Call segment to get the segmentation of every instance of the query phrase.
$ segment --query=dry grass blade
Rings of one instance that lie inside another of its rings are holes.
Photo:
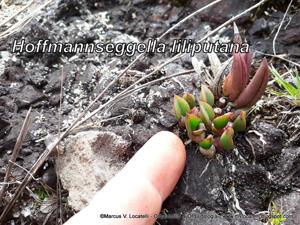
[[[51,216],[56,209],[57,208],[53,208],[47,215],[45,218],[45,219],[42,225],[46,225],[48,222]]]
[[[290,8],[293,1],[294,0],[291,0],[282,19],[278,29],[274,37],[273,42],[273,54],[276,55],[277,55],[276,52],[276,40],[279,33],[283,24],[287,14]]]
[[[109,107],[107,110],[107,111],[117,103],[131,95],[143,89],[148,87],[153,84],[164,81],[169,79],[174,78],[179,76],[188,75],[192,73],[195,73],[195,70],[189,70],[182,72],[178,73],[163,77],[159,78],[141,85],[133,89],[129,90],[123,94],[119,96],[118,97],[118,98],[114,100],[114,101]]]
[[[24,121],[18,137],[14,147],[10,161],[9,161],[4,180],[4,183],[8,183],[14,163],[15,163],[18,156],[20,152],[21,147],[28,132],[30,124],[31,124],[31,116],[30,118],[31,112],[31,107],[28,111]],[[6,189],[8,185],[4,185],[1,190],[0,193],[0,201],[1,201],[5,193]]]
[[[22,29],[25,25],[29,23],[33,17],[37,15],[40,11],[50,3],[53,1],[49,0],[44,3],[44,4],[40,6],[36,9],[34,10],[28,15],[23,18],[12,26],[10,27],[6,30],[1,33],[0,34],[0,40],[5,38],[13,34],[14,34]]]
[[[61,196],[61,190],[60,177],[55,164],[55,168],[57,176],[56,192],[57,194],[57,209],[58,213],[56,213],[56,224],[62,224],[63,219],[63,215],[62,211],[63,211],[62,207]],[[60,90],[59,109],[58,113],[59,118],[58,125],[58,134],[60,137],[61,133],[61,128],[62,110],[62,104],[64,92],[64,75],[65,77],[64,70],[64,66],[61,71]],[[57,154],[57,158],[59,158],[59,154]]]
[[[258,53],[263,55],[272,57],[277,58],[284,61],[292,64],[300,68],[300,64],[292,61],[285,58],[283,57],[288,55],[275,55],[264,53],[259,51],[255,51]]]
[[[192,13],[183,19],[181,20],[169,29],[159,37],[158,36],[157,40],[163,39],[162,38],[173,30],[177,27],[184,23],[185,22],[201,12],[206,9],[222,1],[223,0],[216,0],[205,6]]]
[[[6,24],[11,20],[15,18],[17,16],[23,12],[31,6],[33,2],[33,0],[31,1],[21,9],[19,10],[11,16],[6,19],[2,22],[0,23],[0,27],[4,26]]]

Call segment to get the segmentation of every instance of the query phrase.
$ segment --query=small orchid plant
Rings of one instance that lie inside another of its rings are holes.
[[[233,53],[233,60],[230,72],[225,78],[223,82],[223,97],[217,100],[208,86],[202,84],[199,98],[196,100],[195,96],[189,93],[185,93],[182,97],[175,95],[173,109],[180,126],[185,128],[190,139],[198,144],[200,152],[205,156],[209,157],[213,157],[216,152],[223,153],[234,148],[233,136],[237,133],[242,132],[246,130],[246,110],[255,104],[262,96],[266,88],[268,80],[269,74],[268,64],[265,58],[264,58],[251,81],[249,83],[249,76],[252,56],[251,52],[246,53],[234,52]],[[233,42],[241,44],[242,40],[239,34],[235,34]],[[234,109],[232,112],[228,111],[229,106]]]

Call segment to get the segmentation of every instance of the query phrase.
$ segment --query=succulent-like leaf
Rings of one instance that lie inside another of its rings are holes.
[[[188,113],[192,114],[199,117],[199,109],[196,107],[195,107],[191,109]]]
[[[252,80],[235,101],[234,103],[235,107],[240,108],[244,107],[245,108],[250,107],[253,105],[260,99],[264,92],[266,88],[268,81],[269,73],[268,64],[266,58],[264,58]]]
[[[207,127],[207,128],[211,128],[212,120],[214,119],[215,115],[213,108],[207,103],[202,101],[200,101],[200,117],[201,119]]]
[[[202,140],[199,144],[200,147],[204,149],[210,149],[214,142],[214,139],[212,135],[209,135],[209,136]]]
[[[229,96],[229,95],[231,91],[232,84],[231,83],[232,79],[232,75],[230,74],[228,74],[225,78],[223,83],[223,87],[221,88],[223,88],[223,92],[224,96]]]
[[[234,132],[233,128],[229,127],[228,128],[227,127],[221,136],[220,139],[220,145],[226,150],[232,150],[234,147],[233,138]]]
[[[214,100],[215,102],[214,96],[210,89],[205,85],[201,85],[200,97],[200,101],[206,102],[210,105],[213,106],[214,104]]]
[[[246,62],[244,61],[244,57],[242,53],[234,53],[233,56],[233,61],[230,73],[231,75],[230,81],[228,89],[229,93],[229,97],[230,101],[233,101],[237,99],[237,98],[246,86],[248,81],[248,70]]]
[[[188,133],[189,138],[193,141],[197,143],[201,142],[205,137],[205,133],[206,129],[201,129],[201,128],[195,131],[192,131],[190,134]]]
[[[245,131],[246,127],[246,113],[245,111],[241,111],[239,116],[234,120],[233,124],[233,128],[235,132],[236,133]]]
[[[213,120],[214,127],[217,129],[221,129],[225,127],[228,123],[228,122],[232,120],[234,115],[232,112],[228,112],[230,113],[227,113],[221,116],[217,117]]]
[[[237,23],[233,23],[234,33],[233,43],[236,44],[241,45],[243,43],[240,33],[236,24]],[[248,75],[250,71],[249,72],[250,68],[252,59],[252,55],[251,52],[247,52],[249,53],[239,53],[241,54],[243,59],[247,66],[247,75]],[[235,51],[235,47],[233,50],[233,54]]]
[[[193,114],[187,113],[186,116],[185,122],[187,131],[190,132],[194,131],[199,129],[199,126],[202,121],[201,120],[201,119]]]
[[[247,75],[246,86],[249,80],[249,77],[251,65],[252,59],[252,53],[251,51],[247,53],[241,53],[242,55],[242,57],[246,65],[246,71],[247,69],[246,73]]]
[[[201,101],[200,102],[200,113],[206,112],[208,116],[209,120],[213,120],[215,116],[214,110],[213,109],[208,103]]]
[[[207,156],[205,157],[211,158],[215,155],[216,151],[216,149],[214,145],[212,145],[209,149],[205,149],[201,147],[199,147],[199,149],[202,155]]]
[[[190,93],[185,93],[183,96],[183,97],[188,103],[190,107],[190,108],[194,108],[196,105],[196,101],[195,96]]]
[[[175,95],[174,98],[174,103],[173,108],[175,115],[176,119],[178,120],[182,119],[180,118],[187,115],[185,114],[190,111],[190,107],[187,101],[183,98],[179,96]]]
[[[200,135],[204,134],[204,133],[206,130],[204,123],[201,122],[199,125],[199,129],[192,131],[192,134],[196,136],[200,136]]]
[[[217,129],[213,126],[211,129],[212,133],[217,136],[221,136],[223,132],[223,129]]]
[[[214,140],[214,146],[216,150],[216,152],[221,153],[219,154],[224,154],[225,152],[224,148],[221,146],[220,137],[216,137]]]
[[[200,118],[193,114],[187,113],[185,120],[185,123],[189,138],[193,141],[196,142],[200,142],[205,136],[205,128],[204,130],[202,125],[201,127],[202,122]]]

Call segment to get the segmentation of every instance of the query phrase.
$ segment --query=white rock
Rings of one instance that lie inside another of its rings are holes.
[[[121,158],[126,152],[130,144],[129,142],[112,132],[92,131],[85,131],[72,136],[66,140],[64,154],[58,157],[57,160],[58,173],[62,181],[63,187],[69,191],[69,203],[75,210],[79,210],[85,207],[93,197],[97,190],[101,189],[107,181],[111,179],[125,164],[121,159]]]

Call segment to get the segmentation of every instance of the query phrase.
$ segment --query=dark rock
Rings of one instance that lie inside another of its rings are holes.
[[[294,186],[297,186],[295,187],[300,188],[300,170],[299,170],[294,174],[292,182]]]
[[[49,166],[44,172],[42,176],[42,180],[45,185],[46,183],[46,185],[54,190],[56,190],[57,181],[57,177],[56,172],[54,166]]]
[[[107,1],[99,0],[88,0],[90,1],[86,1],[86,3],[89,9],[91,10],[104,9],[106,10],[111,7],[115,5],[117,1],[115,0],[105,0]]]
[[[152,3],[153,3],[153,0],[133,0],[132,3],[134,5],[141,4],[141,3],[145,4],[149,3],[147,4]]]
[[[226,1],[222,1],[213,6],[201,13],[201,17],[205,19],[206,20],[217,23],[223,23],[239,13],[240,13],[255,4],[255,1],[252,0],[250,1],[228,0]],[[214,1],[212,0],[204,0],[200,1],[194,0],[191,3],[191,7],[196,10]],[[243,23],[249,20],[250,18],[250,14],[244,16],[238,20],[239,23]]]
[[[149,109],[154,115],[161,125],[167,128],[170,128],[176,124],[177,124],[177,121],[173,113],[173,105],[172,100],[173,102],[172,90],[161,86],[154,86],[152,87],[151,87],[150,91],[147,97],[147,105]]]
[[[275,125],[262,122],[256,124],[253,128],[246,133],[246,135],[241,135],[237,137],[236,145],[240,152],[247,158],[259,162],[268,158],[275,155],[279,155],[281,152],[286,139],[286,134],[281,130],[273,126]],[[248,141],[245,141],[247,137]],[[250,146],[249,141],[251,144]]]
[[[232,183],[235,189],[236,197],[239,201],[240,207],[248,213],[253,214],[265,209],[268,204],[268,201],[271,195],[272,191],[272,183],[270,173],[267,172],[264,167],[259,165],[255,165],[237,164],[235,171],[232,175]]]
[[[124,114],[131,114],[128,111],[128,109],[134,109],[139,107],[140,102],[141,101],[134,96],[132,95],[129,96],[116,103],[115,104],[112,109],[110,109],[111,116],[116,116]]]
[[[223,225],[230,225],[230,223],[223,217],[219,215],[215,212],[213,211],[209,211],[205,209],[198,206],[191,211],[192,212],[187,213],[183,216],[182,225],[210,225],[214,224]]]
[[[113,80],[116,78],[116,73],[111,72],[113,71],[107,70],[102,70],[104,71],[100,71],[100,75],[99,80],[96,86],[95,91],[97,93],[101,93],[112,81]]]
[[[25,157],[24,158],[23,167],[27,169],[27,170],[31,170],[30,169],[32,166],[37,160],[40,156],[40,153],[38,152],[34,152],[33,150],[33,152]],[[37,150],[39,150],[38,148]],[[25,151],[26,153],[26,150]]]
[[[39,40],[48,40],[53,43],[57,42],[56,35],[58,34],[50,31],[54,29],[48,24],[47,25],[47,26],[41,24],[41,22],[35,19],[33,19],[30,23],[23,27],[23,28],[20,32],[16,34],[14,38],[9,39],[8,43],[7,44],[9,49],[12,49],[13,44],[13,40],[18,40],[17,44],[18,43],[19,43],[24,39],[25,43],[28,43],[37,44]],[[25,52],[25,51],[21,53],[19,58],[24,62],[27,62],[33,60],[33,62],[42,61],[46,66],[50,66],[59,62],[60,60],[61,53],[58,52],[54,53],[43,53],[42,51],[36,52],[37,51],[29,52]]]
[[[15,113],[17,110],[17,106],[13,99],[12,98],[12,97],[7,96],[4,96],[0,97],[0,112],[4,114],[1,115],[6,116],[4,119],[8,118],[7,115],[9,115],[11,113]]]
[[[23,110],[25,111],[20,111],[14,115],[14,117],[9,119],[10,127],[9,125],[7,132],[6,130],[6,134],[3,139],[0,139],[0,147],[2,146],[4,149],[9,150],[13,149],[14,145],[16,141],[22,126],[24,120],[27,113],[27,110]],[[33,118],[34,118],[33,114],[32,117]],[[27,139],[28,138],[24,139],[27,140]]]
[[[95,79],[97,74],[99,70],[99,68],[98,68],[92,63],[88,63],[86,66],[86,68],[82,74],[83,75],[76,77],[82,82],[85,84],[87,84],[91,82],[92,82],[93,78]]]
[[[28,148],[25,148],[21,150],[22,155],[27,156],[32,154],[32,150]]]
[[[33,85],[34,86],[39,89],[43,88],[44,86],[48,84],[48,82],[44,75],[42,73],[35,71],[31,71],[26,73],[26,78],[25,78],[29,84]]]
[[[267,21],[263,18],[262,18],[255,20],[255,21],[249,31],[248,31],[250,35],[261,35],[265,32],[268,27],[267,25]]]
[[[49,98],[49,102],[51,106],[57,106],[60,102],[60,94],[54,94],[53,96],[52,94]]]
[[[164,67],[164,71],[165,70],[167,75],[169,75],[179,73],[185,71],[185,70],[182,65],[181,65],[177,63],[171,63],[167,65]]]
[[[250,215],[248,219],[248,216],[244,217],[246,216],[241,215],[240,219],[238,215],[236,216],[238,218],[235,218],[235,216],[234,215],[231,221],[230,219],[231,224],[234,225],[264,225],[264,223],[253,218],[252,219]]]
[[[147,97],[147,105],[149,109],[153,109],[154,108],[162,105],[165,100],[169,100],[170,98],[171,97],[169,92],[168,89],[165,88],[160,86],[152,86],[150,89],[149,93]]]
[[[132,128],[128,126],[124,127],[125,126],[114,126],[110,125],[108,126],[104,128],[103,127],[103,131],[109,131],[115,133],[115,134],[120,136],[125,140],[131,143],[132,143],[132,133],[134,132]]]
[[[173,111],[173,103],[170,101],[168,101],[161,107],[162,109],[160,117],[158,119],[160,124],[166,128],[171,128],[178,123],[178,122],[175,117]],[[155,114],[158,115],[160,114]]]
[[[92,63],[88,63],[86,66],[84,71],[80,73],[76,76],[76,82],[80,82],[82,85],[84,91],[88,93],[91,93],[94,89],[96,87],[97,81],[99,77],[99,68],[98,68]]]
[[[265,24],[262,17],[260,23],[257,19],[249,31],[249,35],[247,38],[251,44],[253,48],[265,53],[273,53],[273,48],[272,44],[269,40],[274,38],[276,33],[274,30],[277,31],[278,27],[282,20],[285,11],[273,11],[270,15],[266,20],[268,21],[266,25],[265,29],[260,29],[262,24]],[[300,13],[298,12],[294,15],[287,15],[286,20],[285,20],[276,40],[276,50],[277,54],[282,53],[288,54],[292,59],[300,56],[300,49],[297,43],[299,43],[299,29],[298,29],[300,22]],[[261,36],[261,38],[257,38]]]
[[[284,149],[280,157],[280,160],[277,162],[276,169],[272,175],[273,175],[273,179],[276,184],[280,187],[284,187],[285,189],[289,188],[293,185],[298,185],[296,186],[300,187],[299,177],[300,167],[300,148],[298,147],[289,147],[291,148]]]
[[[151,65],[150,60],[149,58],[145,58],[143,61],[139,61],[132,66],[133,71],[134,70],[143,71],[147,70],[150,66]]]
[[[274,201],[276,205],[280,210],[280,211],[286,219],[282,224],[287,225],[296,225],[300,224],[300,213],[299,215],[300,207],[300,193],[298,192],[292,192],[292,193],[282,196]]]
[[[179,183],[180,194],[186,196],[197,204],[204,206],[206,208],[210,208],[222,210],[225,204],[223,200],[222,187],[223,178],[225,174],[225,170],[224,168],[217,159],[212,159],[210,160],[205,158],[191,149],[187,150],[187,158],[186,167],[184,172],[182,178]]]
[[[10,123],[4,120],[3,121],[0,117],[0,138],[2,138],[6,135],[7,131],[8,126],[9,128]]]
[[[135,124],[130,127],[133,129],[132,138],[132,140],[135,145],[136,150],[143,146],[152,136],[160,131],[164,130],[154,124],[151,125],[150,123],[144,123],[142,124]],[[147,121],[147,118],[144,120]]]
[[[145,117],[145,112],[146,114],[145,110],[141,109],[137,109],[139,110],[134,110],[132,113],[131,119],[133,123],[139,123],[143,121]]]
[[[73,75],[75,72],[77,68],[75,65],[71,64],[68,64],[64,66],[63,69],[58,70],[48,74],[48,83],[46,87],[45,88],[47,93],[55,91],[60,91],[61,83],[61,79],[63,76],[63,82],[67,81],[70,82],[74,79],[71,78],[75,77]]]
[[[81,15],[82,14],[82,10],[81,10],[84,6],[85,5],[85,1],[71,0],[63,0],[59,2],[58,9],[56,13],[56,19],[59,20],[68,18],[73,17],[77,17]]]
[[[9,88],[7,86],[0,84],[0,96],[1,96],[5,95],[9,93]]]
[[[4,72],[2,76],[0,77],[3,79],[7,81],[13,82],[20,81],[23,76],[24,78],[24,72],[23,68],[15,66],[9,66],[11,67],[6,67]]]
[[[0,130],[1,130],[10,125],[9,122],[6,121],[0,118]]]
[[[44,97],[43,93],[42,93],[34,88],[34,87],[30,85],[26,85],[22,90],[21,92],[16,95],[16,103],[19,109],[30,105],[37,102],[38,101],[44,98]]]
[[[291,45],[295,44],[297,45],[300,41],[300,33],[299,29],[300,23],[300,14],[299,12],[297,13],[291,17],[291,21],[287,27],[287,29],[282,29],[279,34],[278,37],[278,41],[286,45]]]
[[[4,136],[4,138],[0,140],[0,146],[2,145],[4,149],[12,149],[14,145],[19,134],[19,132],[21,128],[21,124],[17,125],[19,126],[11,126],[11,128],[6,136]]]
[[[6,172],[5,171],[5,166],[4,168],[5,164],[4,160],[1,160],[0,163],[0,176],[1,178],[5,176]]]

